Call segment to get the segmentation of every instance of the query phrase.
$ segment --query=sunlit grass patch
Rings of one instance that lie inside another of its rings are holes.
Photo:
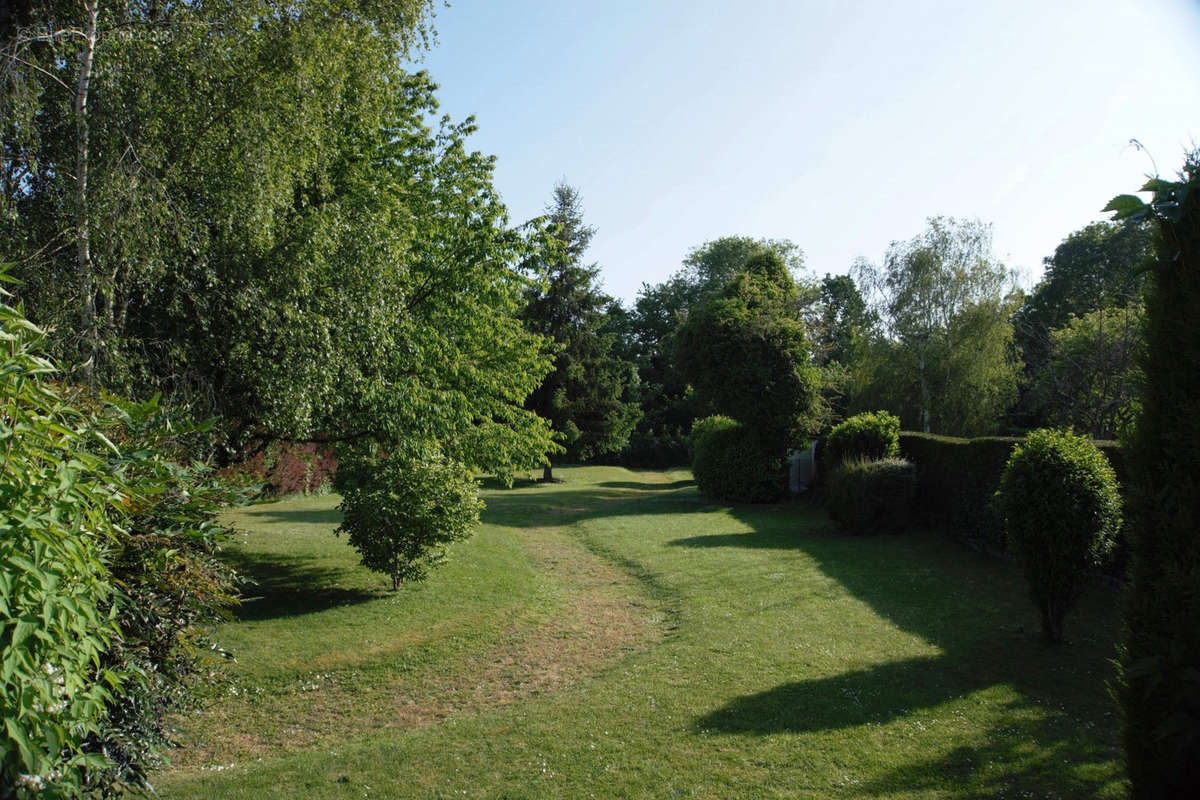
[[[807,502],[733,508],[708,502],[687,484],[687,473],[635,473],[615,468],[563,469],[564,484],[488,488],[484,523],[426,583],[390,594],[381,579],[357,568],[352,549],[332,536],[334,499],[301,499],[239,512],[251,534],[242,549],[267,563],[284,555],[295,557],[277,591],[299,594],[311,575],[318,590],[363,592],[293,614],[245,615],[226,630],[241,652],[237,686],[262,692],[224,698],[186,726],[192,745],[160,787],[168,798],[515,797],[923,797],[1120,796],[1123,778],[1116,710],[1106,692],[1117,622],[1113,593],[1097,589],[1084,598],[1067,647],[1043,646],[1020,573],[1013,566],[971,553],[930,534],[854,537],[837,535],[820,508]]]

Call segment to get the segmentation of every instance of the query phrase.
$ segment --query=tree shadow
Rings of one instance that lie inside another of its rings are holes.
[[[543,525],[570,524],[585,518],[598,519],[619,516],[635,516],[657,514],[671,514],[701,511],[711,507],[695,491],[686,491],[686,485],[660,491],[641,490],[637,492],[596,483],[589,486],[602,488],[567,488],[540,484],[487,495],[481,518],[486,523],[502,525]]]
[[[641,491],[670,491],[696,485],[692,479],[674,481],[670,483],[658,483],[627,481],[608,481],[595,484],[602,487],[620,489],[629,489]]]
[[[800,550],[847,591],[893,625],[938,648],[940,655],[888,662],[829,676],[795,680],[736,699],[695,719],[694,729],[745,735],[831,731],[865,725],[884,725],[994,687],[1007,686],[1020,697],[985,741],[964,744],[917,764],[905,763],[862,788],[867,796],[916,787],[943,789],[985,764],[1001,786],[1086,797],[1122,781],[1120,729],[1106,686],[1113,679],[1118,613],[1111,591],[1092,586],[1081,609],[1067,619],[1069,642],[1064,647],[1044,643],[1022,574],[1015,564],[968,551],[924,530],[905,535],[851,536],[841,534],[815,509],[795,506],[781,518],[759,509],[734,508],[732,514],[751,531],[687,537],[668,542],[675,547]],[[980,791],[990,795],[987,783],[966,792]],[[795,525],[786,524],[787,513],[794,514]]]
[[[337,527],[341,524],[342,518],[341,512],[335,508],[331,509],[283,509],[273,508],[269,503],[259,507],[255,507],[244,512],[245,516],[266,522],[275,522],[291,524],[314,524],[327,525],[332,529]]]
[[[340,585],[353,577],[349,570],[314,565],[309,558],[279,553],[263,554],[230,549],[223,554],[239,574],[253,582],[242,590],[246,596],[234,610],[234,617],[241,621],[259,621],[304,615],[324,611],[334,607],[361,603],[380,597],[380,592]]]

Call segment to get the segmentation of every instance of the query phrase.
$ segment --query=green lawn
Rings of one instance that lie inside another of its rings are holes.
[[[926,534],[852,538],[835,533],[822,511],[806,503],[730,508],[701,499],[684,472],[632,472],[616,468],[563,469],[564,485],[487,489],[484,525],[424,582],[390,594],[383,579],[361,569],[346,541],[334,537],[336,497],[299,498],[245,509],[230,516],[248,535],[230,556],[259,582],[221,641],[239,656],[231,682],[204,712],[181,721],[183,746],[158,784],[165,798],[209,798],[588,797],[825,798],[1122,797],[1120,722],[1107,690],[1119,621],[1113,592],[1094,588],[1067,622],[1069,645],[1044,646],[1018,570]]]

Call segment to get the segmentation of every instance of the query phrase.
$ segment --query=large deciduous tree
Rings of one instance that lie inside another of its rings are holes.
[[[554,353],[553,368],[527,398],[527,407],[549,422],[563,445],[563,458],[583,462],[600,455],[617,452],[624,447],[642,412],[629,396],[630,385],[636,382],[635,366],[615,353],[616,334],[610,327],[606,311],[613,301],[597,286],[598,266],[585,264],[583,258],[595,230],[583,223],[583,209],[578,190],[564,183],[558,183],[546,211],[547,237],[542,248],[523,263],[533,281],[526,292],[525,323],[529,330],[547,339]],[[554,481],[552,461],[547,457],[544,464],[543,481]]]
[[[862,261],[856,266],[861,284],[871,288],[886,336],[877,339],[866,362],[860,401],[897,412],[907,426],[945,434],[976,435],[993,431],[1006,408],[1015,400],[1020,365],[1012,346],[1013,329],[1009,320],[1019,301],[1011,273],[992,256],[990,225],[941,217],[929,219],[925,232],[908,241],[891,243],[880,267]]]
[[[1145,284],[1144,267],[1153,250],[1151,227],[1144,221],[1092,223],[1066,237],[1044,261],[1045,271],[1042,278],[1026,298],[1014,319],[1015,336],[1027,368],[1032,374],[1048,359],[1051,347],[1050,332],[1066,325],[1072,316],[1080,317],[1102,308],[1122,308],[1140,300]]]
[[[799,247],[787,239],[765,239],[742,236],[724,236],[691,249],[683,260],[681,268],[662,283],[654,285],[644,284],[630,312],[629,330],[640,379],[643,416],[631,438],[629,460],[637,465],[664,466],[686,463],[688,456],[687,438],[693,419],[711,412],[694,394],[676,364],[675,335],[688,313],[719,292],[745,268],[750,259],[768,253],[778,254],[794,277],[803,268],[803,255]]]
[[[818,371],[809,364],[809,349],[799,311],[797,287],[783,259],[774,252],[767,252],[752,256],[741,273],[734,277],[720,292],[690,312],[675,338],[680,372],[694,388],[701,401],[717,413],[732,417],[772,461],[763,467],[775,472],[788,450],[813,432],[819,389]]]
[[[80,274],[77,154],[81,139],[78,101],[79,36],[53,34],[87,27],[83,12],[67,2],[29,12],[4,40],[3,209],[0,225],[16,252],[22,297],[33,318],[57,329],[56,351],[68,363],[89,363],[104,386],[136,396],[161,390],[170,401],[223,419],[232,456],[256,439],[303,438],[437,441],[446,456],[477,468],[503,471],[538,461],[548,444],[546,427],[521,405],[547,367],[537,339],[516,322],[522,283],[513,268],[524,252],[491,185],[492,160],[466,147],[474,123],[438,118],[433,84],[426,75],[405,73],[402,58],[428,32],[426,0],[351,5],[320,0],[243,0],[223,4],[99,3],[87,115],[88,213],[90,266]]]

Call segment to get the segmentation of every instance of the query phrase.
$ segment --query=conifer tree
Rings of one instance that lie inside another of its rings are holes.
[[[1117,196],[1105,210],[1117,211],[1117,218],[1155,219],[1160,235],[1147,304],[1145,383],[1141,413],[1128,449],[1130,480],[1128,516],[1132,562],[1127,602],[1122,693],[1126,718],[1125,744],[1133,799],[1193,798],[1200,781],[1200,563],[1200,427],[1195,398],[1200,394],[1200,341],[1194,324],[1200,316],[1200,152],[1190,154],[1178,183],[1154,178],[1141,189],[1155,193],[1150,205],[1133,195]]]
[[[562,182],[555,185],[553,198],[545,210],[550,237],[545,246],[523,264],[535,281],[527,293],[524,319],[528,329],[549,339],[556,351],[554,367],[525,403],[528,408],[550,422],[564,449],[561,458],[568,461],[584,461],[623,449],[641,413],[637,404],[629,400],[630,387],[636,382],[635,366],[614,354],[614,335],[606,326],[606,310],[613,300],[602,292],[597,281],[599,266],[582,262],[596,229],[583,223],[583,209],[578,190]],[[544,464],[543,482],[554,482],[550,458]]]

